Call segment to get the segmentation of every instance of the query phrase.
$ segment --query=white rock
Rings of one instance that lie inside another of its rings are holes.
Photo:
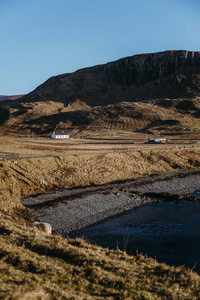
[[[32,226],[34,226],[40,229],[48,234],[51,234],[52,232],[52,227],[49,223],[41,222],[34,222],[33,221]]]

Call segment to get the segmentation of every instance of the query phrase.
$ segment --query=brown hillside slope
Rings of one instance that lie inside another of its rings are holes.
[[[63,74],[58,76],[52,77],[33,91],[19,100],[21,102],[56,101],[64,103],[66,105],[78,98],[90,106],[98,106],[118,103],[122,101],[135,101],[147,99],[168,98],[195,96],[200,92],[200,52],[178,51],[166,51],[158,53],[136,55],[105,64],[79,70],[73,73]]]
[[[7,120],[1,122],[0,127],[2,132],[25,133],[50,133],[56,128],[68,130],[70,134],[75,132],[79,132],[83,135],[87,135],[91,132],[97,131],[122,130],[141,131],[145,132],[147,130],[156,134],[165,133],[163,134],[190,132],[196,131],[197,133],[200,129],[200,105],[199,98],[193,99],[164,99],[133,103],[128,102],[124,102],[91,108],[80,101],[76,101],[64,107],[63,103],[50,101],[25,104],[23,103],[16,107],[12,107],[8,108],[8,115]],[[79,109],[79,104],[83,108]]]
[[[198,131],[200,111],[199,99],[200,89],[200,52],[178,51],[166,51],[166,52],[138,55],[121,59],[117,61],[97,66],[79,70],[73,73],[56,76],[51,78],[27,95],[14,101],[3,101],[0,105],[0,127],[3,132],[32,133],[49,133],[56,128],[85,132],[96,130],[131,130],[135,131],[148,129],[161,131],[166,129],[182,131]]]
[[[187,270],[183,267],[176,268],[170,267],[163,263],[162,264],[153,259],[147,258],[141,255],[133,256],[128,256],[125,252],[117,251],[113,251],[89,244],[81,239],[73,240],[64,239],[59,236],[49,236],[38,231],[13,223],[8,217],[0,218],[0,267],[1,271],[0,282],[0,298],[6,300],[22,300],[36,299],[41,300],[60,299],[69,299],[73,300],[82,299],[108,299],[112,300],[117,299],[146,299],[150,300],[163,299],[199,299],[200,295],[200,278],[197,274]]]

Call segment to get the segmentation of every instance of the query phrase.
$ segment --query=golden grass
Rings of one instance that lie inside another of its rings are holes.
[[[0,299],[105,299],[199,299],[200,295],[200,278],[197,274],[182,268],[178,268],[170,267],[165,264],[159,264],[156,260],[145,257],[141,255],[134,256],[129,256],[124,252],[115,250],[111,251],[88,243],[81,239],[71,240],[64,239],[59,236],[49,236],[31,228],[27,228],[23,226],[15,224],[7,217],[2,217],[0,224],[0,267],[1,271],[0,280],[1,289],[0,294]]]
[[[1,186],[0,197],[0,211],[9,214],[13,214],[17,215],[21,209],[24,215],[24,209],[21,203],[21,197],[52,190],[56,188],[69,188],[94,184],[99,185],[117,180],[124,180],[164,172],[173,172],[174,170],[194,168],[200,166],[200,150],[197,146],[192,148],[172,149],[164,149],[141,151],[137,151],[122,153],[114,153],[90,155],[85,155],[41,158],[37,158],[3,161],[0,162],[0,182]]]

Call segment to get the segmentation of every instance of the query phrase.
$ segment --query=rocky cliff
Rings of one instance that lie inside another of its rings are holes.
[[[200,92],[200,52],[178,51],[165,51],[165,52],[137,55],[125,58],[105,64],[79,70],[75,72],[52,77],[33,91],[19,100],[20,102],[45,101],[61,101],[67,105],[72,102],[77,98],[84,102],[88,105],[93,106],[105,105],[117,103],[121,101],[136,101],[161,98],[171,98],[197,96]]]

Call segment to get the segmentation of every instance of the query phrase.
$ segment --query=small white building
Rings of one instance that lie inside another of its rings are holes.
[[[52,139],[64,139],[69,138],[69,136],[67,132],[53,132],[53,134],[51,136]]]

